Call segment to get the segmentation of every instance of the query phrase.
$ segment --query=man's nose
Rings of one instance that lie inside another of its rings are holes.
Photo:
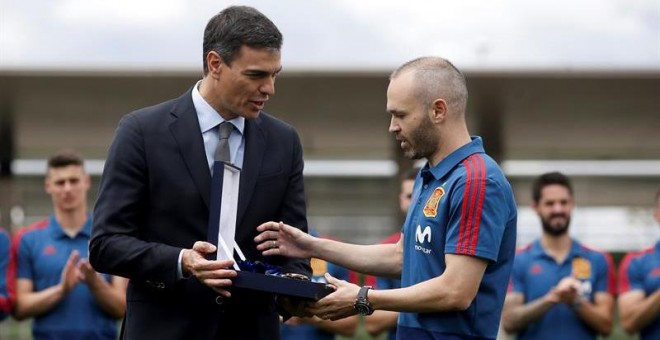
[[[400,127],[395,122],[394,118],[392,118],[390,122],[390,124],[388,130],[391,134],[392,133],[396,132],[400,130]]]
[[[261,86],[259,89],[260,92],[267,95],[271,96],[275,94],[275,79],[269,76]]]

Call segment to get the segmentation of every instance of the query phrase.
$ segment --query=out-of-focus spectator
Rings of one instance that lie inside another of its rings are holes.
[[[614,267],[611,258],[608,254],[593,250],[571,238],[568,232],[572,213],[575,203],[572,187],[569,178],[557,172],[543,174],[536,179],[533,186],[533,208],[541,220],[543,230],[541,238],[517,252],[502,319],[504,328],[508,333],[517,333],[517,339],[596,339],[598,334],[608,335],[612,332],[613,307],[615,290]]]
[[[51,196],[54,212],[49,218],[22,229],[14,237],[12,247],[12,264],[16,271],[16,303],[13,315],[20,320],[34,316],[32,331],[34,339],[117,339],[117,320],[123,316],[125,308],[126,279],[96,273],[87,260],[92,221],[92,216],[87,211],[87,195],[91,181],[89,175],[85,172],[83,159],[71,150],[62,150],[49,158],[47,172],[44,184],[45,191]]]
[[[620,265],[619,274],[619,294],[618,302],[619,314],[622,326],[630,334],[639,333],[642,340],[651,339],[660,339],[660,239],[655,245],[643,250],[627,254]],[[656,194],[654,214],[656,220],[660,225],[660,191]]]
[[[11,278],[8,270],[10,257],[10,238],[6,231],[0,228],[0,321],[4,320],[8,316],[12,309],[12,305],[9,294],[9,285],[13,284],[13,280]]]

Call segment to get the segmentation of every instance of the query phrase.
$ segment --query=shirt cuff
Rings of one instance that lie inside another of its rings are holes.
[[[182,268],[182,260],[183,254],[185,249],[182,249],[179,254],[178,258],[177,269],[177,280],[186,279],[187,279],[191,276],[190,275],[186,276],[184,276]]]

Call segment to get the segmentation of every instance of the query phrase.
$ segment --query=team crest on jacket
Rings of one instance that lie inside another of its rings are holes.
[[[444,196],[445,192],[442,187],[437,187],[433,192],[427,201],[423,210],[424,216],[428,218],[433,218],[437,216],[437,209],[441,198]]]
[[[572,276],[577,279],[581,280],[585,280],[590,278],[591,274],[591,264],[587,259],[583,258],[575,258],[572,262]]]

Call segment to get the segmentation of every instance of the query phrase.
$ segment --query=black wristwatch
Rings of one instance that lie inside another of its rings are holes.
[[[368,290],[373,288],[370,286],[362,286],[359,291],[354,305],[354,309],[361,315],[371,315],[374,311],[373,307],[372,307],[367,298]]]

